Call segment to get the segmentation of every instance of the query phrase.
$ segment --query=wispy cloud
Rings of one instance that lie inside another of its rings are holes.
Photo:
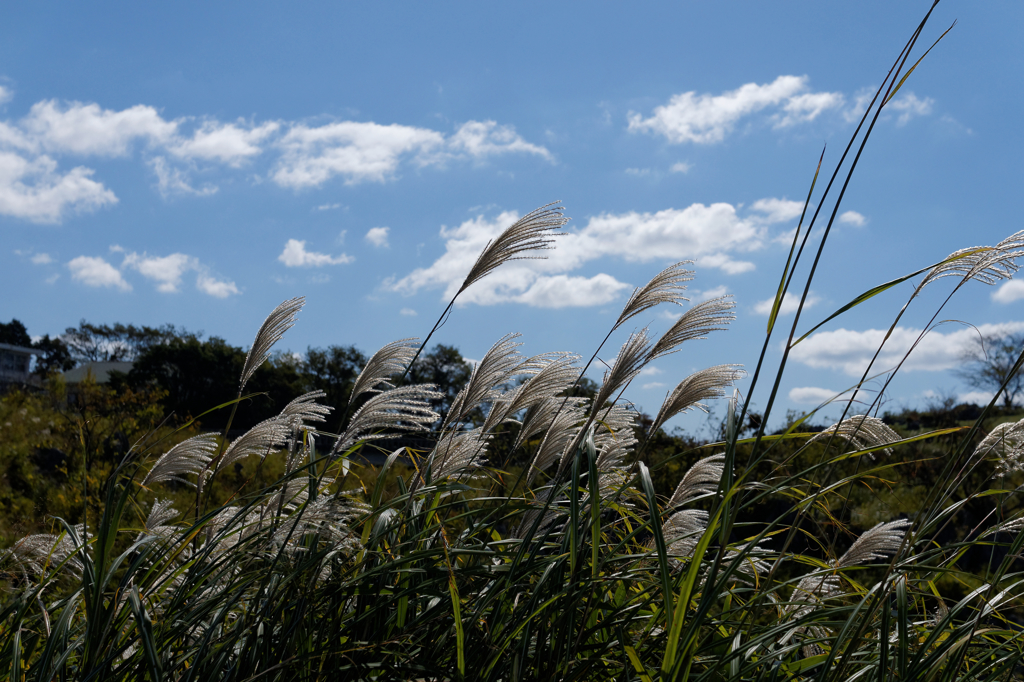
[[[812,121],[824,111],[841,108],[845,98],[841,93],[819,92],[808,92],[808,77],[784,75],[767,84],[748,83],[736,89],[717,95],[701,94],[691,91],[674,95],[667,104],[656,107],[649,117],[631,111],[628,130],[662,135],[671,143],[686,143],[709,144],[723,141],[742,119],[767,109],[775,109],[775,114],[771,118],[775,127],[789,127],[802,122]]]
[[[800,300],[800,296],[787,291],[783,298],[779,312],[780,315],[789,315],[795,313],[799,306]],[[776,298],[773,297],[757,302],[754,307],[754,311],[760,315],[769,315]],[[810,291],[804,303],[804,310],[809,309],[820,301],[820,297]]]
[[[337,256],[305,250],[305,240],[289,239],[286,244],[282,253],[278,256],[278,260],[288,267],[318,267],[349,263],[354,259],[343,253]]]

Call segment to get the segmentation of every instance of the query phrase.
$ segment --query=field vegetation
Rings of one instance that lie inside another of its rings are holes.
[[[735,313],[729,296],[690,305],[660,338],[643,327],[655,307],[684,305],[689,263],[672,264],[632,293],[606,337],[583,350],[522,356],[516,335],[503,336],[473,367],[459,365],[453,348],[439,347],[420,358],[431,338],[395,340],[370,356],[333,357],[354,370],[341,382],[310,385],[299,367],[289,388],[261,382],[261,372],[290,361],[273,349],[298,319],[303,299],[286,300],[265,319],[247,353],[221,348],[209,390],[198,394],[174,388],[166,356],[104,388],[87,385],[76,392],[86,402],[69,411],[58,381],[47,394],[15,394],[3,400],[4,439],[26,444],[20,454],[2,451],[9,481],[21,475],[20,491],[43,490],[47,516],[9,501],[3,513],[20,517],[27,533],[9,529],[0,556],[0,667],[11,679],[294,680],[342,679],[531,680],[1024,680],[1024,517],[1021,506],[1024,421],[993,404],[882,415],[866,390],[849,403],[837,424],[814,426],[817,412],[789,416],[781,431],[766,432],[790,351],[805,338],[800,313],[783,329],[777,313],[787,291],[806,297],[850,180],[881,111],[917,66],[923,21],[899,55],[832,173],[815,168],[785,270],[767,286],[776,296],[757,364],[712,366],[680,380],[655,415],[639,415],[623,397],[647,364],[726,330]],[[994,283],[1011,277],[1024,250],[1024,232],[994,245],[964,249],[862,293],[821,324],[905,282],[908,303],[892,316],[892,329],[923,288]],[[558,203],[525,215],[483,251],[456,296],[507,262],[551,247],[566,221]],[[709,441],[662,429],[675,416],[725,398],[720,434]],[[583,375],[609,344],[620,346],[599,383],[587,383]],[[156,342],[150,355],[205,351],[200,339]],[[45,474],[30,459],[50,447],[67,458]],[[767,348],[784,341],[780,366],[767,367]],[[745,398],[733,388],[746,371],[751,381]],[[768,397],[756,415],[749,400],[755,391]],[[1018,352],[1010,377],[1024,365]]]

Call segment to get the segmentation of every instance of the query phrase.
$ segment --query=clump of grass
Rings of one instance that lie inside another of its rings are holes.
[[[823,680],[1021,679],[1024,518],[1015,492],[1001,483],[1020,468],[1019,424],[1002,427],[974,447],[976,426],[903,438],[869,415],[853,415],[817,435],[798,431],[802,419],[778,437],[762,432],[786,363],[779,367],[762,425],[749,439],[738,436],[750,403],[731,398],[722,441],[677,457],[692,461],[667,499],[656,495],[634,411],[621,399],[637,375],[654,359],[725,328],[734,315],[728,298],[694,305],[659,339],[642,329],[629,334],[592,401],[571,394],[586,368],[572,352],[521,356],[514,336],[504,337],[486,354],[444,416],[432,411],[433,386],[403,383],[417,348],[410,338],[390,343],[369,360],[355,384],[350,406],[359,405],[341,435],[322,430],[330,411],[308,393],[232,442],[215,434],[198,434],[161,453],[134,447],[108,479],[93,527],[71,526],[21,539],[0,555],[9,589],[0,605],[0,666],[13,679],[467,679],[494,680],[576,679]],[[889,519],[859,533],[845,513],[849,491],[897,473],[900,447],[929,436],[949,439],[943,489],[933,490],[916,517]],[[564,222],[556,205],[534,211],[487,247],[462,290],[508,260],[535,253]],[[724,395],[743,372],[734,364],[698,371],[669,392],[653,426]],[[230,463],[282,461],[279,481],[208,509],[200,494]],[[634,292],[596,353],[625,322],[663,304],[678,305],[691,272],[677,263]],[[1012,274],[1018,251],[999,247],[955,253],[931,271],[962,283],[986,273]],[[398,448],[364,480],[350,462],[358,451],[404,432],[430,432],[429,449]],[[239,389],[294,320],[301,298],[276,308],[261,330],[239,381]],[[866,142],[877,114],[898,88],[921,25],[883,84],[849,147]],[[938,540],[969,500],[991,503],[993,514],[956,543]],[[809,234],[843,168],[845,153],[799,242],[800,228],[776,297],[776,311],[790,286]],[[196,488],[196,509],[180,513],[159,495],[168,485]],[[969,574],[957,562],[979,546],[992,551],[986,570]],[[953,579],[972,586],[965,596],[947,599],[937,587]],[[767,349],[777,319],[772,316],[764,343]],[[795,321],[786,348],[798,344]],[[764,352],[751,378],[758,385]]]

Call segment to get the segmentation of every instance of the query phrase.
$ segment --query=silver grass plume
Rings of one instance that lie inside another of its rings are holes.
[[[321,390],[315,390],[304,394],[290,401],[280,413],[279,418],[286,420],[295,430],[308,423],[317,423],[324,422],[326,418],[335,408],[314,402],[318,399],[325,397],[326,393]]]
[[[484,458],[489,437],[479,429],[475,429],[468,431],[448,431],[437,444],[428,459],[431,472],[431,480],[436,481],[443,480],[469,472],[480,467],[485,463]]]
[[[690,502],[704,495],[711,494],[716,492],[724,470],[725,454],[719,453],[699,460],[690,467],[677,486],[666,507],[672,509]]]
[[[1008,422],[997,425],[979,444],[974,451],[974,455],[980,457],[993,453],[997,454],[996,477],[1003,477],[1024,469],[1024,420],[1016,422]]]
[[[9,548],[0,552],[0,566],[8,559],[12,560],[19,568],[26,580],[30,575],[39,576],[47,569],[63,565],[64,569],[80,574],[83,569],[82,561],[75,555],[79,549],[67,532],[58,535],[50,534],[35,534],[20,539]],[[80,524],[76,529],[76,533],[81,534],[83,528]]]
[[[541,367],[523,383],[494,401],[482,428],[488,432],[498,425],[507,421],[514,421],[514,415],[541,403],[570,388],[578,379],[581,370],[574,365],[579,359],[578,355],[570,353],[552,353],[530,358],[530,364]]]
[[[881,559],[893,554],[899,550],[902,545],[906,531],[912,524],[910,520],[901,519],[878,524],[862,534],[840,558],[834,563],[835,569],[840,569],[869,562],[876,559]]]
[[[698,509],[689,509],[675,513],[663,524],[662,531],[668,554],[672,557],[687,557],[691,556],[707,526],[709,515],[707,511]]]
[[[424,430],[436,421],[439,415],[431,409],[429,401],[443,396],[435,390],[433,385],[422,384],[398,387],[373,396],[357,410],[352,417],[344,434],[337,441],[331,453],[343,452],[358,441],[386,437],[390,434],[370,432],[385,429],[400,429],[409,431]]]
[[[330,544],[333,550],[340,550],[347,553],[353,553],[360,548],[359,539],[349,530],[350,522],[360,515],[369,511],[368,506],[351,498],[331,496],[321,496],[314,501],[295,511],[276,528],[271,536],[272,544],[283,547],[289,554],[308,550],[302,541],[304,536],[310,533],[317,533],[321,541]]]
[[[561,426],[559,430],[564,430],[568,425],[579,424],[585,417],[585,411],[584,407],[588,402],[587,398],[577,397],[567,398],[552,396],[530,407],[523,418],[522,425],[514,445],[513,450],[537,434],[545,433],[545,441],[548,437],[549,429],[553,427],[556,419]],[[564,410],[568,415],[566,419],[559,418]]]
[[[510,333],[503,337],[489,349],[482,359],[474,366],[470,378],[454,399],[442,426],[442,430],[449,426],[461,424],[468,416],[472,410],[484,402],[493,400],[500,394],[496,392],[495,388],[509,381],[514,375],[536,370],[540,367],[523,367],[522,358],[516,349],[523,344],[514,341],[521,335],[517,333]]]
[[[679,345],[689,340],[706,338],[710,332],[725,330],[725,326],[735,319],[734,306],[731,295],[727,295],[702,302],[692,307],[678,319],[653,347],[650,356],[651,360],[676,351]]]
[[[484,277],[504,263],[513,260],[540,258],[540,256],[525,256],[520,254],[532,251],[552,249],[553,237],[559,234],[554,231],[562,228],[569,220],[563,216],[561,203],[556,201],[534,210],[521,218],[505,230],[494,240],[489,242],[474,264],[456,295],[460,294],[470,286]]]
[[[395,387],[388,380],[395,375],[402,373],[416,355],[418,347],[416,338],[406,338],[386,344],[371,356],[357,378],[350,393],[349,405],[353,404],[357,397],[367,392],[378,392]]]
[[[862,449],[884,445],[900,441],[900,436],[883,422],[877,418],[865,415],[856,415],[829,427],[808,440],[808,443],[825,440],[834,436],[844,439],[857,449]],[[882,451],[887,455],[892,455],[891,448],[886,448]]]
[[[198,475],[210,465],[213,455],[217,448],[217,433],[207,433],[192,437],[176,445],[159,457],[154,465],[142,482],[142,486],[174,481],[194,486],[195,484],[182,477],[188,475]]]
[[[746,375],[739,365],[728,364],[710,367],[694,373],[682,381],[668,394],[651,426],[651,433],[655,432],[668,420],[692,408],[696,408],[708,412],[708,407],[698,401],[724,397],[726,388]]]
[[[929,272],[915,290],[915,297],[927,284],[947,276],[959,276],[965,280],[973,280],[992,285],[1002,280],[1011,278],[1019,269],[1015,259],[1024,255],[1024,231],[1019,231],[992,247],[974,247],[955,251],[947,259],[963,255],[957,260],[938,265]]]
[[[269,358],[271,349],[295,323],[297,314],[303,306],[305,301],[304,297],[296,297],[283,302],[274,309],[261,326],[250,349],[247,353],[240,379],[239,388],[240,393],[258,367]]]
[[[605,373],[602,384],[594,400],[593,409],[598,410],[622,388],[636,377],[647,363],[652,359],[651,346],[646,327],[630,335],[620,350],[611,368]]]
[[[630,318],[662,303],[672,303],[678,305],[680,300],[690,300],[681,293],[686,290],[686,286],[680,283],[691,281],[694,275],[694,271],[683,269],[685,265],[693,264],[693,260],[685,260],[670,266],[657,275],[646,286],[636,289],[627,301],[618,319],[612,329],[616,329]]]
[[[150,512],[145,523],[144,534],[163,537],[168,536],[176,531],[177,527],[169,523],[178,516],[179,512],[172,507],[173,501],[169,499],[154,501]]]
[[[279,415],[257,424],[233,442],[227,449],[217,465],[217,471],[222,470],[239,461],[255,454],[264,457],[272,450],[285,445],[292,433],[292,418],[283,415]]]
[[[534,420],[524,420],[523,432],[527,432],[528,426],[532,430],[534,424],[539,427],[538,432],[544,431],[545,435],[531,464],[527,479],[527,487],[531,484],[535,477],[555,462],[560,460],[581,429],[585,414],[586,399],[570,399],[565,403],[565,407],[559,410],[563,399],[554,398],[545,402],[537,412],[545,414]],[[528,436],[520,436],[524,441]]]

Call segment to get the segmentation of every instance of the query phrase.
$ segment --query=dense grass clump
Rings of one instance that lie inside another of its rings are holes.
[[[654,418],[642,424],[623,396],[647,363],[728,327],[734,308],[728,297],[693,305],[658,339],[643,328],[628,334],[599,386],[579,391],[588,364],[571,352],[521,356],[515,334],[496,341],[440,415],[436,387],[406,380],[423,344],[396,340],[366,360],[342,415],[319,403],[322,391],[306,393],[235,439],[228,439],[236,411],[245,410],[245,384],[296,320],[304,301],[292,298],[273,311],[257,334],[236,385],[223,432],[199,433],[188,423],[176,438],[143,438],[111,466],[102,484],[83,476],[80,518],[53,521],[52,532],[27,535],[0,552],[0,575],[8,585],[0,600],[0,667],[11,679],[294,680],[339,679],[822,680],[1024,679],[1021,477],[1024,422],[1007,422],[985,432],[990,405],[969,425],[900,433],[866,410],[823,430],[804,429],[811,415],[797,416],[781,434],[764,433],[790,350],[799,343],[797,314],[759,420],[731,388],[744,373],[736,364],[711,367],[680,380]],[[781,281],[750,391],[758,389],[778,310],[818,224],[819,256],[877,115],[902,84],[923,22],[896,61],[816,203],[817,170]],[[916,275],[924,275],[911,297],[942,278],[956,289],[972,280],[991,283],[1013,275],[1024,241],[1016,235],[996,246],[969,249],[856,297],[840,313]],[[525,216],[484,251],[459,293],[507,261],[548,246],[565,221],[554,203]],[[652,458],[646,449],[666,421],[731,393],[721,441]],[[662,304],[680,304],[692,272],[679,262],[634,292],[592,359],[627,322]],[[866,518],[863,490],[883,498],[889,482],[925,463],[939,474],[917,492],[913,510],[890,518]],[[359,458],[375,446],[387,457],[376,467]],[[809,292],[816,256],[802,291]],[[666,487],[664,472],[679,473]]]

